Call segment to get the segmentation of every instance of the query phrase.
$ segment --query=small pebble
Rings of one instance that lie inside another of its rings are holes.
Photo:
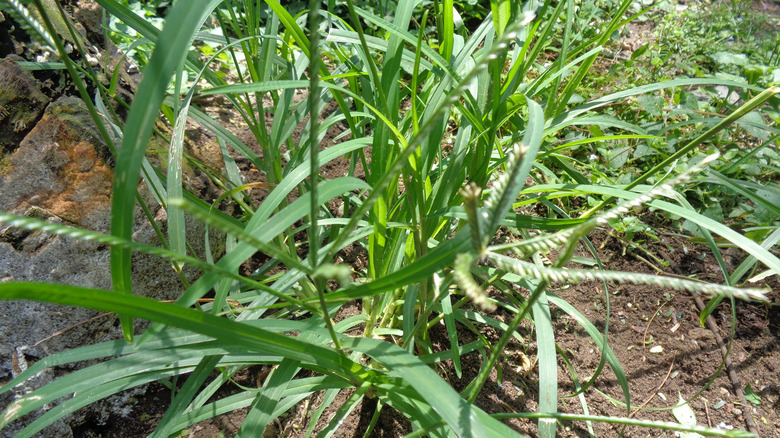
[[[738,409],[739,408],[735,408],[733,409],[732,410],[732,414],[735,416],[741,416],[743,414],[742,410]]]

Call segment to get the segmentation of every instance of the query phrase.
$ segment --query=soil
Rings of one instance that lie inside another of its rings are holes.
[[[700,424],[725,428],[746,429],[750,416],[760,437],[780,436],[777,424],[780,404],[780,380],[778,374],[780,355],[780,309],[776,306],[735,302],[736,324],[733,325],[731,304],[723,302],[712,315],[714,325],[703,328],[700,323],[696,297],[683,293],[646,286],[628,285],[613,286],[606,290],[602,285],[583,283],[555,292],[574,306],[602,331],[607,321],[605,315],[609,307],[609,344],[619,360],[630,383],[632,404],[646,408],[632,413],[635,418],[665,421],[676,421],[668,408],[676,405],[679,395],[688,400],[697,395],[690,403]],[[666,243],[650,250],[666,258],[670,266],[663,269],[665,275],[683,275],[702,280],[723,283],[713,256],[705,248],[691,245],[686,237],[665,236]],[[557,312],[556,339],[562,351],[566,352],[581,380],[593,374],[601,359],[600,353],[589,337],[570,316]],[[659,274],[632,250],[622,257],[622,249],[614,238],[601,241],[609,269]],[[615,405],[604,395],[591,390],[586,392],[589,410],[604,415],[626,416],[626,409]],[[612,370],[606,369],[594,385],[613,399],[622,400],[622,393]],[[717,339],[729,340],[732,327],[735,333],[729,356],[735,379],[731,379],[727,370],[718,373],[723,359]],[[734,394],[737,387],[743,390],[749,384],[761,400],[761,405],[747,404]],[[620,432],[619,428],[603,424],[594,424],[597,436],[612,436]],[[563,423],[572,430],[562,436],[587,436],[583,423]],[[581,412],[581,408],[575,399],[563,399],[562,412]],[[769,294],[771,302],[777,303],[780,282],[775,278],[768,282],[773,291]],[[626,428],[627,436],[650,436],[646,429]],[[572,384],[563,378],[561,395],[575,393]],[[567,376],[565,365],[561,363],[560,376]],[[663,347],[657,353],[654,347]]]
[[[725,428],[748,429],[750,421],[762,438],[780,435],[780,306],[724,301],[712,315],[712,325],[701,326],[696,298],[689,294],[650,286],[584,283],[552,286],[549,290],[567,301],[603,332],[608,327],[608,344],[617,357],[629,382],[632,407],[630,415],[638,419],[675,421],[670,410],[680,396],[690,400],[699,424]],[[627,243],[601,230],[591,236],[606,269],[690,277],[720,283],[724,281],[709,250],[673,232],[659,231],[662,242]],[[497,370],[493,370],[475,404],[487,412],[535,412],[538,407],[536,347],[530,322],[519,329],[526,342],[511,341]],[[553,306],[551,310],[559,354],[559,410],[566,413],[582,413],[583,408],[576,396],[572,369],[581,383],[596,374],[603,356],[591,338],[572,316]],[[81,437],[138,437],[150,434],[170,403],[171,389],[155,383],[136,396],[131,416],[115,415],[101,419],[89,419],[73,433]],[[605,366],[591,387],[583,393],[590,415],[627,416],[623,395],[613,370]],[[309,427],[310,413],[322,403],[323,394],[316,393],[266,430],[264,436],[304,437]],[[182,436],[197,437],[234,436],[248,410],[243,409],[194,425]],[[459,392],[477,376],[482,359],[478,351],[462,357],[462,375],[458,377],[451,361],[438,364],[437,369]],[[344,421],[334,437],[362,437],[376,408],[376,399],[365,399]],[[371,437],[400,437],[412,431],[410,421],[391,408],[384,408]],[[237,385],[257,387],[270,369],[251,366],[234,377],[235,385],[225,385],[214,398],[222,398],[242,390]],[[603,423],[592,423],[596,436],[659,436],[660,431],[628,427],[624,429]],[[588,437],[588,425],[583,422],[561,421],[558,430],[561,437]],[[527,418],[503,420],[513,429],[535,437],[537,423]],[[320,431],[338,408],[351,394],[345,390],[325,412],[313,430]],[[450,347],[445,328],[437,325],[430,334],[433,348],[443,350]],[[247,128],[236,122],[233,131],[259,154],[259,148]],[[340,255],[346,263],[365,264],[358,247],[350,247]],[[343,176],[347,171],[346,162],[336,161],[323,171],[323,177]],[[780,303],[780,281],[775,275],[764,281],[772,290],[769,295],[771,303]],[[263,182],[259,175],[246,160],[237,163],[250,182]],[[729,366],[724,368],[719,338],[730,344]],[[742,400],[737,394],[749,386],[754,391],[756,404]],[[268,193],[268,188],[258,187],[250,193],[252,200],[259,203]],[[357,303],[342,309],[337,319],[361,312]],[[663,263],[647,261],[640,246],[662,257]],[[477,339],[464,325],[460,334],[462,344]],[[501,334],[489,328],[480,334],[495,342]],[[733,264],[746,256],[738,250],[728,250]],[[513,316],[500,310],[490,316],[507,321]],[[258,258],[244,268],[247,274],[263,262]],[[626,47],[635,48],[635,41],[629,41]],[[327,132],[331,140],[338,132]],[[235,114],[226,118],[234,123]]]

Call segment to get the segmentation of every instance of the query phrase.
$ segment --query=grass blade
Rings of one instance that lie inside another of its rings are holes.
[[[543,292],[532,306],[533,317],[537,341],[539,376],[539,413],[557,413],[557,406],[558,379],[557,372],[557,355],[549,305],[546,292]],[[556,437],[556,422],[546,418],[540,418],[538,423],[539,435],[544,438]]]
[[[205,356],[192,373],[188,377],[185,383],[158,424],[155,430],[150,436],[150,438],[163,438],[167,437],[172,433],[175,420],[184,413],[189,404],[203,384],[223,356]]]
[[[148,66],[144,70],[144,77],[129,113],[125,129],[125,133],[116,164],[112,204],[112,234],[126,240],[131,240],[133,232],[135,193],[144,154],[168,84],[179,61],[187,52],[196,33],[211,11],[220,2],[212,0],[194,0],[190,2],[179,2],[174,5]],[[123,248],[111,248],[111,270],[114,292],[128,294],[132,292],[130,251]],[[132,318],[121,317],[123,334],[128,342],[133,340]]]

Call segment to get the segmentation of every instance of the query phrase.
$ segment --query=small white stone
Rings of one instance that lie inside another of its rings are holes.
[[[85,57],[87,61],[90,65],[94,67],[99,65],[99,63],[98,59],[90,54],[86,54]]]

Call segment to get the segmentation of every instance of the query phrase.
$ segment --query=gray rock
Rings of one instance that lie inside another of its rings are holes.
[[[100,142],[82,100],[66,96],[49,105],[41,119],[13,153],[4,158],[6,165],[0,171],[0,210],[107,233],[110,228],[110,204],[113,170],[107,162],[106,147]],[[121,337],[115,316],[84,309],[27,301],[0,301],[0,381],[6,382],[26,368],[26,364],[58,352]],[[0,281],[30,281],[65,284],[111,290],[110,248],[102,244],[0,226]],[[169,263],[154,256],[133,254],[133,283],[134,293],[162,300],[174,299],[185,289]],[[137,207],[133,239],[138,242],[159,245],[156,233],[141,210]],[[52,380],[53,374],[45,373],[0,397],[0,406],[8,406],[13,397],[22,395]],[[204,227],[190,219],[187,223],[188,240],[199,257],[204,256]],[[142,184],[142,196],[155,213],[158,226],[165,230],[165,214]],[[71,436],[65,424],[57,423],[41,436]],[[217,258],[220,254],[220,238],[216,237],[209,243]],[[185,275],[192,281],[200,274],[196,269],[185,269]],[[135,329],[140,330],[145,326],[139,322]],[[12,433],[11,428],[1,433]]]

